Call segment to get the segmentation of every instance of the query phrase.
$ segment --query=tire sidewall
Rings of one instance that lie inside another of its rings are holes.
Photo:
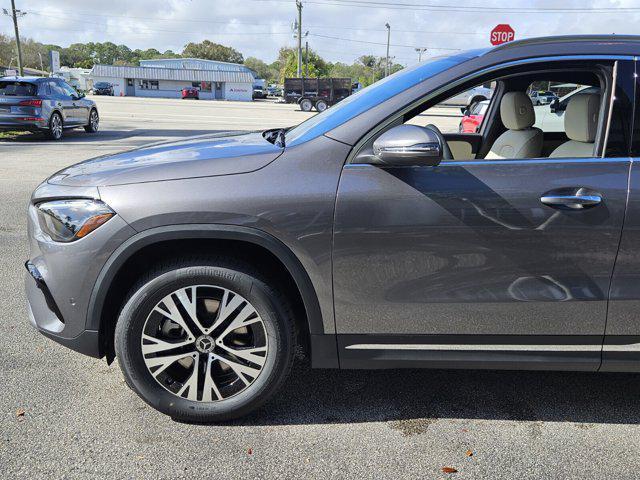
[[[141,286],[128,301],[122,311],[116,327],[115,340],[116,353],[128,384],[151,406],[173,418],[195,421],[211,421],[235,418],[261,405],[279,385],[288,370],[286,363],[291,356],[292,346],[283,321],[284,317],[277,303],[268,293],[269,289],[263,282],[247,274],[226,268],[205,265],[178,268],[161,274]],[[159,384],[147,369],[141,350],[141,336],[145,321],[151,309],[169,293],[186,286],[206,284],[226,288],[239,294],[253,305],[264,322],[268,348],[267,359],[260,374],[249,387],[224,401],[207,403],[188,400],[171,393]]]

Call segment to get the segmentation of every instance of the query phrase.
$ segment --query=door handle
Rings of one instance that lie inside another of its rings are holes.
[[[556,208],[578,210],[596,206],[602,202],[602,197],[599,193],[583,187],[577,188],[562,189],[550,191],[541,196],[540,201],[545,205]]]

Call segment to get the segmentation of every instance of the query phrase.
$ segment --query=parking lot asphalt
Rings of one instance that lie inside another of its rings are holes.
[[[628,374],[404,370],[380,371],[312,370],[300,359],[282,391],[259,411],[242,420],[222,425],[193,425],[177,423],[151,409],[126,387],[118,366],[76,354],[38,334],[28,323],[23,290],[23,263],[27,256],[25,208],[31,191],[42,179],[64,166],[95,156],[127,149],[152,141],[230,128],[243,130],[295,124],[308,116],[289,106],[266,103],[244,104],[148,99],[98,98],[103,130],[96,135],[73,131],[60,143],[50,143],[35,135],[21,136],[15,141],[0,141],[0,413],[0,478],[153,478],[357,478],[574,479],[637,478],[640,467],[640,376]],[[443,473],[443,467],[454,468],[458,473]]]

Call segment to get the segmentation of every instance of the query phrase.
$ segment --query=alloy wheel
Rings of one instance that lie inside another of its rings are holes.
[[[261,373],[268,354],[268,344],[265,326],[256,309],[243,297],[229,289],[208,285],[194,285],[176,290],[159,301],[148,315],[143,328],[141,342],[142,356],[148,371],[161,386],[176,396],[197,402],[213,402],[222,401],[238,394],[250,386]]]
[[[62,121],[59,115],[58,114],[54,114],[51,119],[51,123],[50,127],[52,135],[55,139],[59,139],[62,135]]]
[[[96,110],[92,110],[90,116],[90,123],[91,129],[95,132],[97,132],[99,127],[99,119],[98,114]]]

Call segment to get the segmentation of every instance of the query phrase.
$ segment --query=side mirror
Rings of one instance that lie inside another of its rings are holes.
[[[430,129],[414,125],[401,125],[390,129],[375,140],[373,147],[373,163],[391,166],[434,166],[439,164],[443,157],[443,147],[437,134]]]
[[[560,104],[559,99],[557,98],[553,100],[550,105],[550,111],[553,113],[557,112],[562,110]]]
[[[465,116],[467,116],[467,112],[469,111],[468,107],[461,107],[460,109],[461,113]]]

